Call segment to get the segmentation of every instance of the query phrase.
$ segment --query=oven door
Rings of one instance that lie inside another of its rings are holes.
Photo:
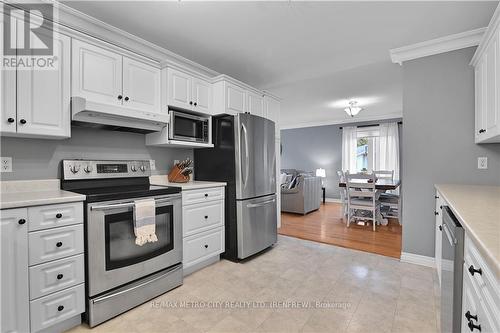
[[[175,195],[156,197],[156,234],[159,241],[139,246],[135,244],[133,212],[133,199],[111,201],[88,204],[87,213],[86,233],[88,290],[91,297],[96,295],[179,263],[182,261],[182,230],[181,197],[179,193]]]
[[[169,127],[169,139],[174,140],[195,142],[204,143],[208,143],[208,127],[209,123],[208,118],[175,111],[170,111],[171,117]]]

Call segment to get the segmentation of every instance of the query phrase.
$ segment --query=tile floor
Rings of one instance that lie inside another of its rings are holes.
[[[243,263],[235,263],[224,260],[186,277],[182,286],[92,329],[92,332],[286,332],[438,332],[438,315],[439,301],[435,274],[432,269],[400,262],[392,258],[283,236],[279,236],[279,242],[274,248],[253,259]],[[89,328],[83,325],[70,331],[71,333],[90,332]]]

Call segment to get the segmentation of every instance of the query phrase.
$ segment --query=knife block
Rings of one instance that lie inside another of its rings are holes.
[[[178,183],[184,183],[189,182],[190,179],[189,176],[186,176],[181,173],[182,170],[176,165],[174,165],[172,169],[170,171],[168,175],[168,178],[169,182]]]

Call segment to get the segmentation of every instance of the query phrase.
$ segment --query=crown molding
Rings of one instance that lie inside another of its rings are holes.
[[[479,45],[487,28],[480,28],[460,33],[438,38],[398,48],[392,49],[389,51],[392,63],[397,63],[401,65],[404,61],[412,60],[424,57],[438,54],[456,50]]]
[[[359,117],[340,120],[329,120],[313,122],[306,122],[291,124],[285,124],[280,126],[280,130],[310,127],[334,125],[352,124],[364,122],[379,121],[392,119],[396,120],[397,119],[399,120],[403,118],[402,113],[392,113],[390,114],[376,116],[359,118]],[[285,119],[284,114],[282,114],[280,119]]]
[[[496,9],[490,21],[486,31],[481,42],[474,55],[470,63],[471,65],[475,66],[479,60],[481,56],[485,51],[494,37],[496,31],[498,31],[500,24],[500,3]]]

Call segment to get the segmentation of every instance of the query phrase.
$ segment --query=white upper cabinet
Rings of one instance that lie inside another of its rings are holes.
[[[265,117],[275,122],[275,124],[276,138],[280,138],[280,129],[279,125],[280,119],[280,104],[281,104],[279,100],[271,96],[267,95],[265,95],[264,99],[265,113]]]
[[[141,62],[124,57],[123,60],[123,97],[124,105],[136,109],[147,111],[155,112],[160,109],[160,69],[147,65]]]
[[[28,233],[27,208],[14,209],[2,210],[0,220],[0,229],[1,243],[0,241],[1,288],[0,293],[1,311],[0,331],[13,333],[17,332],[22,333],[29,332],[29,291],[28,268]]]
[[[160,69],[139,61],[128,58],[107,49],[78,40],[73,40],[72,53],[72,97],[81,97],[94,102],[112,105],[118,105],[133,109],[152,112],[160,112]]]
[[[496,11],[486,33],[482,43],[478,48],[473,58],[472,63],[474,66],[475,88],[475,143],[489,143],[500,142],[500,5]]]
[[[226,108],[226,113],[241,113],[246,112],[246,91],[242,88],[236,85],[229,83],[227,83],[225,88],[226,92],[225,104]]]
[[[18,134],[39,135],[41,136],[46,135],[57,136],[65,138],[70,136],[70,75],[71,71],[70,64],[71,40],[69,37],[59,34],[54,34],[54,55],[56,56],[54,64],[56,69],[52,70],[39,70],[35,69],[18,71],[17,78],[17,117],[18,119],[17,130]]]
[[[167,107],[171,106],[193,111],[208,114],[212,113],[212,85],[207,81],[184,72],[171,68],[166,68],[167,84]]]
[[[121,105],[123,97],[122,92],[122,56],[116,53],[109,51],[97,46],[73,39],[72,50],[72,96],[82,97],[86,99],[107,104]]]
[[[201,79],[197,78],[192,78],[192,97],[194,105],[194,110],[202,113],[211,114],[212,106],[212,88],[211,83]]]
[[[22,68],[6,70],[2,69],[0,81],[1,89],[1,114],[0,131],[2,135],[25,137],[52,138],[58,139],[69,137],[71,125],[70,112],[70,90],[71,84],[70,80],[71,70],[70,66],[71,38],[62,34],[42,29],[38,33],[45,34],[54,41],[53,47],[54,51],[53,68]],[[18,27],[23,24],[22,20],[17,20],[17,27],[12,34],[17,42],[25,37],[20,35],[23,30]],[[4,45],[2,40],[0,44]]]
[[[264,101],[263,96],[262,94],[258,94],[254,92],[248,91],[247,94],[247,98],[248,112],[254,115],[265,117],[264,106]]]

